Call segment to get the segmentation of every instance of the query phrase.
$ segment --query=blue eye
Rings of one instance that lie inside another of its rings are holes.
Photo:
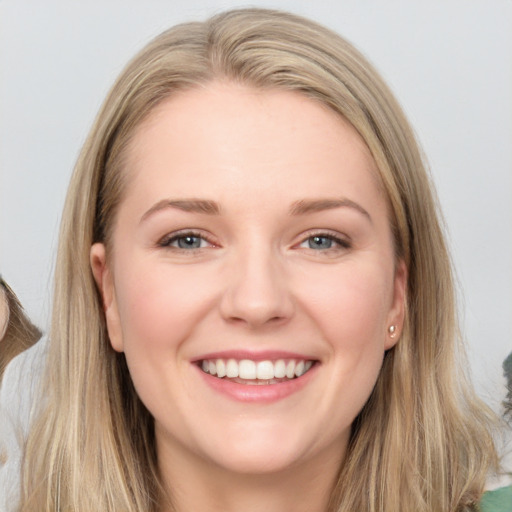
[[[177,238],[173,241],[179,249],[192,249],[201,248],[203,240],[200,237],[187,235],[188,236],[182,236]]]
[[[332,238],[324,236],[312,236],[307,239],[308,248],[313,249],[328,249],[332,248],[334,242]]]
[[[314,250],[319,251],[326,251],[334,249],[346,248],[350,248],[350,243],[347,241],[339,238],[332,235],[322,234],[318,234],[310,236],[303,241],[300,245],[300,247]]]
[[[183,250],[189,250],[200,249],[206,247],[210,245],[208,241],[200,235],[193,233],[182,233],[163,239],[159,244],[160,246],[165,247],[178,249]]]

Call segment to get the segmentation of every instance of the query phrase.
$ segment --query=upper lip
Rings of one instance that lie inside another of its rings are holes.
[[[226,359],[244,360],[245,359],[255,361],[287,359],[306,360],[315,360],[319,359],[308,355],[295,352],[278,350],[267,350],[261,351],[239,350],[226,350],[207,353],[192,359],[193,363],[205,360]]]

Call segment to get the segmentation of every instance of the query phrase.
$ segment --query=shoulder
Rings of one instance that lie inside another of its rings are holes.
[[[26,433],[26,428],[32,415],[35,404],[34,399],[37,391],[40,387],[41,379],[44,368],[44,361],[47,347],[46,338],[44,337],[30,348],[17,356],[9,363],[6,369],[2,380],[0,384],[0,409],[3,411],[2,420],[10,419],[22,427],[22,431]]]
[[[44,336],[34,345],[14,358],[8,365],[3,378],[0,384],[0,403],[8,410],[19,410],[20,406],[26,405],[26,399],[30,397],[39,383],[43,371],[47,342]]]
[[[36,392],[40,389],[41,376],[43,371],[46,348],[46,337],[42,339],[29,349],[16,356],[8,365],[0,385],[0,511],[7,511],[14,510],[14,505],[17,501],[19,485],[19,470],[22,458],[23,444],[29,428],[30,423],[37,406]]]
[[[512,512],[512,485],[486,492],[481,500],[480,507],[481,512]]]

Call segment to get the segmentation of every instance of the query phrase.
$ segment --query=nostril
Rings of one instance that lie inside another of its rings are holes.
[[[285,279],[282,271],[276,268],[275,260],[269,261],[268,257],[252,253],[240,265],[225,281],[226,287],[222,296],[220,306],[221,315],[225,320],[234,324],[244,324],[252,328],[256,328],[265,325],[279,325],[291,317],[294,309],[290,294],[289,286]]]
[[[225,319],[227,322],[236,325],[244,325],[251,329],[256,329],[260,328],[264,326],[277,326],[286,323],[289,317],[275,315],[270,317],[263,315],[259,316],[253,315],[245,315],[243,316],[231,316]]]

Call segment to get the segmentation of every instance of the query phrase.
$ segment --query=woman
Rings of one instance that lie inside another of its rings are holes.
[[[18,445],[18,439],[25,436],[30,419],[33,397],[33,387],[40,372],[41,355],[43,350],[42,343],[36,343],[42,334],[30,320],[24,311],[18,298],[9,285],[0,276],[0,511],[4,511],[4,501],[18,484],[18,476],[21,458],[21,451]],[[14,357],[23,352],[23,356],[9,367],[9,372],[5,371],[8,364]]]
[[[412,132],[391,93],[365,59],[340,37],[313,23],[284,13],[260,10],[226,12],[207,21],[175,27],[154,40],[126,68],[109,94],[81,154],[69,190],[62,222],[43,407],[26,443],[20,510],[282,510],[463,511],[478,506],[488,471],[497,465],[490,431],[491,416],[470,389],[457,365],[457,334],[451,269],[433,193]]]

